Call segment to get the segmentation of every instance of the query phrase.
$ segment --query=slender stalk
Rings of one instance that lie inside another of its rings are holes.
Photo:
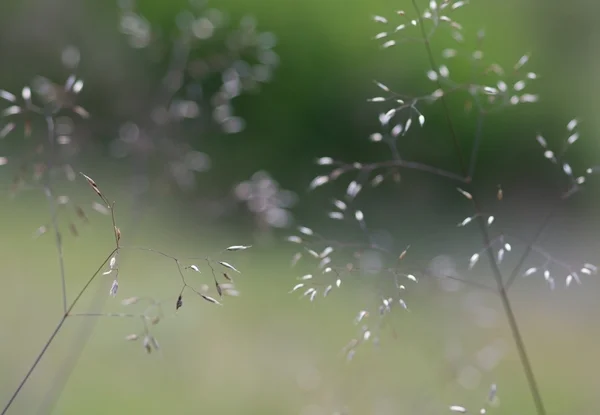
[[[493,276],[496,282],[499,295],[520,360],[530,391],[537,415],[546,415],[546,412],[538,385],[524,341],[520,330],[504,283],[504,279],[493,252],[487,248],[487,252]],[[460,168],[466,180],[470,182],[472,178],[469,177],[470,169],[465,161],[457,134],[456,133],[450,112],[443,94],[440,98],[450,133],[459,162]],[[419,25],[425,46],[428,59],[432,70],[437,68],[430,44],[429,39],[425,30],[424,23],[419,7],[416,0],[411,0],[413,7],[416,11]],[[484,220],[480,213],[481,211],[474,195],[471,200],[477,217],[477,221],[484,241],[485,246],[489,246],[491,240]],[[441,84],[438,79],[438,87],[442,88]],[[531,244],[526,252],[528,256]]]
[[[71,316],[71,312],[74,308],[84,293],[95,279],[105,265],[117,250],[116,247],[106,258],[90,278],[79,292],[75,298],[70,304],[63,315],[52,333],[36,357],[29,369],[0,413],[0,415],[5,415],[8,411],[38,365],[44,356],[63,326],[67,318]]]
[[[33,363],[30,367],[26,374],[23,378],[0,414],[5,415],[12,405],[14,401],[21,391],[45,354],[47,350],[62,327],[67,317],[65,313],[62,317],[52,333],[37,356]]]
[[[51,153],[47,163],[47,173],[45,177],[44,193],[48,202],[51,218],[52,227],[55,238],[55,243],[57,250],[60,272],[62,301],[63,315],[67,310],[67,302],[66,279],[62,238],[58,225],[58,214],[56,206],[56,202],[51,189],[51,177],[50,177],[53,164],[54,152],[55,130],[55,123],[52,115],[48,115],[44,118],[46,119],[48,139]]]

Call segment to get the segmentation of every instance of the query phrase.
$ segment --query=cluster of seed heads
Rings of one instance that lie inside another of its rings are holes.
[[[456,12],[465,5],[466,1],[432,0],[422,12],[413,0],[416,15],[413,19],[403,11],[396,12],[401,22],[397,23],[382,16],[375,16],[373,21],[386,28],[374,36],[385,50],[406,42],[420,42],[427,50],[429,65],[425,72],[426,81],[433,86],[427,93],[413,96],[398,92],[384,82],[374,81],[380,93],[367,101],[384,108],[378,114],[380,129],[368,136],[370,142],[387,144],[391,154],[390,159],[378,162],[344,162],[329,155],[318,157],[315,162],[324,172],[315,176],[307,186],[312,192],[342,178],[347,180],[343,197],[333,199],[328,217],[335,221],[349,221],[357,224],[364,233],[368,230],[363,211],[354,207],[357,198],[368,188],[374,188],[386,181],[401,182],[401,169],[411,169],[443,177],[457,183],[457,192],[474,207],[475,213],[459,221],[456,226],[463,228],[478,224],[485,235],[486,245],[468,258],[467,269],[474,270],[484,253],[489,254],[495,269],[521,246],[526,246],[519,266],[514,272],[518,277],[521,266],[532,256],[532,261],[542,260],[520,273],[526,277],[540,272],[551,288],[555,287],[555,275],[564,275],[566,287],[582,281],[579,276],[597,274],[597,267],[589,262],[577,267],[555,257],[535,242],[526,243],[519,238],[502,232],[496,214],[481,212],[471,187],[480,143],[483,139],[483,121],[488,115],[516,105],[538,103],[539,97],[528,89],[540,76],[529,69],[530,54],[524,54],[508,67],[486,60],[482,47],[485,36],[483,30],[477,33],[477,43],[474,50],[463,51],[453,47],[444,49],[437,57],[430,45],[434,34],[440,29],[447,28],[458,45],[465,43],[461,25],[455,19]],[[461,162],[461,172],[457,173],[403,158],[399,147],[408,135],[416,135],[427,126],[426,107],[442,104],[449,118],[446,99],[450,94],[465,97],[464,112],[476,112],[477,126],[469,158]],[[343,244],[329,240],[306,226],[300,226],[298,234],[287,237],[287,241],[300,247],[291,260],[294,267],[302,258],[309,258],[315,266],[299,278],[291,291],[313,302],[319,295],[327,296],[353,273],[372,272],[355,264],[364,250],[379,250],[369,239],[365,244]],[[342,349],[346,359],[352,359],[361,344],[379,342],[379,332],[385,319],[395,308],[408,309],[402,297],[405,287],[402,282],[408,280],[416,281],[415,275],[400,273],[397,268],[380,267],[377,271],[392,277],[393,283],[377,294],[375,306],[361,308],[354,320],[359,333]],[[581,189],[590,174],[597,172],[596,167],[586,169],[584,174],[578,175],[564,157],[566,152],[579,138],[578,122],[575,118],[567,124],[567,139],[559,152],[552,151],[543,137],[538,135],[537,140],[543,148],[545,157],[560,168],[569,181],[569,187],[561,198],[565,199]],[[477,413],[484,414],[498,402],[495,383],[491,388],[487,402]],[[512,275],[504,282],[499,270],[498,288],[491,288],[495,294],[504,293],[514,279]],[[456,413],[470,413],[464,406],[452,405],[449,410]],[[504,189],[499,185],[495,194],[498,202],[504,200]],[[351,247],[352,260],[344,263],[342,253]],[[398,34],[413,31],[416,35],[398,39]],[[461,69],[466,61],[471,70],[467,72]],[[478,287],[490,288],[477,283]]]
[[[162,89],[151,101],[153,108],[142,122],[127,122],[122,126],[119,136],[111,145],[115,154],[120,157],[141,155],[147,157],[149,152],[167,166],[166,179],[173,181],[180,189],[191,190],[195,188],[196,174],[211,168],[208,155],[193,148],[187,141],[167,139],[164,136],[172,136],[183,123],[207,130],[209,126],[216,125],[220,131],[229,134],[240,133],[245,127],[245,120],[235,114],[233,101],[244,93],[257,90],[271,79],[280,59],[274,49],[277,40],[272,33],[258,31],[255,19],[249,16],[242,18],[236,28],[230,26],[227,15],[219,10],[198,4],[177,14],[175,32],[166,37],[161,34],[161,28],[155,27],[136,9],[133,2],[124,2],[121,6],[121,30],[133,48],[153,50],[151,56],[168,61],[168,69],[161,82]],[[207,47],[211,43],[217,43],[219,47]],[[204,52],[217,49],[212,54]],[[168,55],[157,52],[168,51]]]
[[[532,266],[522,273],[522,276],[527,277],[536,273],[541,272],[550,288],[554,289],[556,285],[554,277],[551,274],[551,268],[556,269],[565,274],[565,285],[568,287],[574,282],[581,285],[581,280],[578,273],[582,273],[586,275],[596,274],[598,270],[595,265],[588,263],[583,264],[579,269],[552,255],[539,245],[532,242],[529,246],[530,252],[536,254],[544,260],[540,266]],[[513,245],[508,241],[512,238],[516,242],[521,242],[517,237],[504,233],[500,233],[499,235],[491,239],[489,244],[471,255],[468,261],[468,270],[473,269],[480,260],[485,252],[489,250],[493,251],[496,263],[500,265],[507,256],[513,252]],[[483,214],[479,213],[462,219],[457,225],[459,227],[465,227],[474,223],[477,218],[481,217],[487,227],[491,228],[496,221],[496,216],[489,214]],[[472,200],[472,195],[461,188],[456,188],[467,200]],[[498,187],[497,200],[502,202],[503,196],[502,187]],[[576,179],[573,183],[578,185],[582,185],[584,181],[578,184]],[[540,136],[537,137],[539,142]]]
[[[357,337],[351,340],[343,349],[346,358],[351,360],[359,346],[369,341],[378,344],[380,331],[388,315],[395,309],[409,310],[404,298],[407,284],[417,282],[416,275],[404,272],[396,264],[405,258],[408,248],[404,249],[395,259],[395,267],[360,266],[361,255],[368,250],[388,255],[385,249],[373,243],[359,244],[350,244],[327,239],[306,226],[299,226],[297,235],[287,236],[286,241],[302,248],[292,256],[292,266],[296,266],[303,258],[312,264],[310,272],[298,277],[298,282],[291,288],[290,293],[301,292],[301,298],[307,298],[312,302],[320,295],[325,298],[332,292],[341,288],[344,280],[351,279],[355,281],[361,275],[369,275],[371,282],[375,274],[381,282],[380,295],[374,302],[365,301],[365,308],[359,311],[354,323],[361,326]],[[348,206],[340,200],[335,199],[332,204],[336,210],[329,213],[329,217],[335,220],[342,219],[331,215],[335,213],[343,214]],[[356,210],[350,217],[359,224],[362,231],[367,231],[364,215],[361,210]]]
[[[235,286],[231,273],[241,273],[238,269],[229,262],[221,259],[214,259],[210,257],[194,258],[188,258],[188,260],[201,259],[203,263],[185,265],[183,260],[176,257],[154,249],[141,247],[129,247],[121,245],[121,230],[116,225],[114,211],[114,203],[110,203],[94,180],[86,175],[82,174],[95,193],[100,197],[105,207],[111,214],[116,245],[108,261],[108,268],[102,274],[114,278],[109,290],[109,296],[117,297],[119,286],[119,253],[124,249],[132,249],[152,253],[174,261],[181,283],[181,288],[175,302],[175,311],[179,310],[184,304],[184,294],[186,290],[191,292],[212,304],[221,305],[220,297],[229,296],[238,296],[239,292]],[[140,317],[144,324],[143,335],[133,334],[127,336],[127,340],[136,340],[143,336],[143,346],[149,354],[154,349],[159,350],[158,343],[153,335],[151,335],[149,327],[158,323],[163,315],[162,306],[164,302],[146,298],[150,305],[142,314],[107,314],[113,317]],[[210,271],[219,300],[207,293],[208,289],[205,285],[200,289],[195,288],[185,275],[186,270],[195,274],[201,274],[205,265],[205,272]],[[214,255],[219,256],[225,253],[244,251],[252,247],[250,245],[232,245]],[[136,304],[142,299],[139,297],[131,297],[122,301],[123,306]]]
[[[151,298],[129,297],[120,302],[125,306],[130,306],[145,300],[149,305],[142,314],[129,314],[123,313],[113,314],[109,316],[141,318],[143,325],[143,332],[126,335],[126,340],[133,341],[143,338],[143,348],[150,354],[153,350],[159,350],[158,342],[151,332],[151,327],[159,323],[164,316],[163,307],[164,301],[157,301]],[[240,273],[240,271],[228,262],[205,258],[206,264],[212,275],[216,292],[219,298],[226,296],[238,296],[239,292],[236,288],[232,278],[228,272]],[[182,283],[182,287],[176,299],[174,309],[179,310],[184,304],[184,294],[187,289],[211,304],[222,305],[221,301],[207,293],[208,288],[205,284],[199,289],[194,288],[187,280],[182,271],[189,270],[195,273],[202,273],[200,267],[194,264],[182,267],[180,260],[158,251],[153,251],[160,255],[169,257],[176,263]],[[104,274],[118,273],[118,267],[115,266],[117,256],[113,256],[109,263],[109,269]],[[231,252],[245,250],[251,247],[244,245],[233,245],[224,250]],[[118,287],[118,281],[116,275],[110,290],[110,295],[116,296]],[[218,272],[215,265],[222,267],[226,271]],[[219,283],[218,274],[225,281]]]
[[[567,135],[562,144],[561,148],[557,151],[551,150],[547,141],[541,134],[536,135],[536,140],[542,148],[544,157],[555,165],[559,166],[563,174],[567,177],[569,184],[569,188],[563,193],[563,198],[567,198],[576,192],[580,190],[587,180],[587,176],[597,173],[599,169],[597,166],[589,167],[585,169],[583,174],[576,174],[571,165],[566,159],[567,151],[580,139],[580,134],[578,130],[579,123],[579,119],[573,119],[568,122],[566,127]]]
[[[529,55],[523,55],[508,71],[497,63],[485,63],[481,47],[485,34],[479,31],[477,49],[467,54],[452,48],[443,49],[441,57],[445,63],[434,69],[426,70],[426,78],[434,84],[434,92],[413,97],[396,92],[382,82],[375,82],[384,95],[370,98],[368,102],[393,104],[378,116],[383,131],[369,135],[372,142],[386,142],[393,146],[398,138],[407,134],[414,124],[415,117],[421,127],[425,125],[425,117],[419,108],[422,104],[431,103],[450,93],[466,92],[470,98],[465,102],[465,109],[469,110],[474,106],[487,113],[517,104],[538,102],[538,95],[524,92],[531,81],[538,78],[537,73],[525,71],[524,67],[529,60]],[[452,37],[456,42],[463,43],[462,26],[449,16],[465,5],[465,1],[444,1],[439,4],[432,0],[420,17],[411,20],[404,11],[397,11],[403,22],[391,29],[394,25],[383,16],[375,16],[374,20],[378,23],[388,26],[390,30],[378,33],[374,39],[385,40],[384,48],[396,45],[397,41],[390,38],[411,28],[421,30],[418,25],[427,25],[425,38],[428,42],[440,26],[449,26],[453,32]],[[471,78],[464,80],[454,80],[451,76],[452,61],[462,58],[468,63],[473,66]],[[422,36],[417,36],[418,41],[424,41]]]
[[[66,155],[72,154],[76,150],[71,146],[74,127],[72,115],[82,118],[89,118],[89,112],[77,103],[77,99],[83,88],[84,82],[73,72],[63,84],[56,84],[43,77],[36,77],[30,84],[23,87],[19,93],[13,93],[9,91],[0,89],[0,100],[8,105],[0,112],[0,139],[22,130],[24,137],[29,139],[33,134],[34,126],[38,121],[45,122],[45,133],[35,134],[36,140],[30,141],[31,145],[26,155],[14,160],[4,156],[0,156],[0,165],[14,164],[16,169],[11,190],[12,194],[19,190],[38,185],[40,181],[57,170],[70,181],[75,181],[76,174],[70,164],[64,160]],[[69,69],[75,70],[78,60]],[[56,155],[64,153],[59,162]]]

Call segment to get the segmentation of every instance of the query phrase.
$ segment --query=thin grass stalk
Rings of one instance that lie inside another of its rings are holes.
[[[526,347],[504,282],[504,278],[498,266],[493,251],[487,250],[493,276],[497,285],[497,292],[500,298],[520,360],[530,391],[537,415],[546,415],[545,407]],[[442,106],[459,163],[461,171],[466,181],[471,182],[472,178],[468,176],[469,170],[465,161],[458,137],[456,133],[450,112],[444,96],[440,97]],[[416,0],[411,0],[416,13],[429,62],[433,71],[437,68],[429,40],[425,28],[421,12]],[[473,195],[471,199],[481,234],[485,245],[489,245],[491,239],[476,198]],[[525,252],[527,256],[531,248],[531,242]],[[442,88],[441,84],[438,79],[438,87]]]
[[[95,279],[105,265],[117,250],[116,247],[106,258],[78,293],[74,300],[70,304],[56,326],[54,330],[36,357],[34,361],[12,395],[11,397],[4,407],[0,415],[5,415],[8,411],[33,373],[60,331],[71,312],[74,308],[87,289]]]

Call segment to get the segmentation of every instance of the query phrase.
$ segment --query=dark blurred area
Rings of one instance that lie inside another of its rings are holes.
[[[154,135],[170,135],[161,139],[184,143],[185,149],[160,149],[167,158],[192,149],[210,157],[211,172],[197,174],[196,191],[204,195],[227,188],[261,170],[267,171],[286,188],[302,190],[315,175],[314,158],[327,155],[344,161],[370,161],[388,157],[387,148],[369,143],[368,136],[378,129],[377,107],[365,101],[378,94],[374,79],[407,93],[421,94],[431,89],[425,76],[428,65],[423,49],[407,43],[383,51],[373,37],[380,30],[371,17],[376,14],[393,16],[395,10],[411,7],[408,1],[351,2],[343,5],[333,2],[226,1],[217,4],[198,2],[82,2],[29,0],[2,3],[0,54],[5,65],[0,70],[1,87],[14,93],[40,75],[61,84],[70,73],[60,62],[66,48],[76,48],[81,58],[76,73],[86,83],[79,100],[92,116],[87,121],[77,122],[74,137],[78,150],[88,157],[116,159],[121,166],[136,164],[138,169],[165,170],[165,160],[148,161],[149,148],[138,149],[145,161],[125,156],[125,150],[115,141],[130,122],[146,130],[161,86],[169,69],[178,25],[186,25],[185,19],[213,14],[222,26],[201,35],[191,54],[184,92],[201,103],[198,115],[175,129],[147,132]],[[564,125],[573,117],[583,118],[584,136],[593,136],[597,78],[595,52],[600,36],[592,19],[597,4],[582,2],[505,2],[483,1],[469,5],[459,12],[466,40],[458,49],[476,50],[475,34],[482,28],[487,32],[482,47],[486,58],[508,67],[525,53],[532,52],[529,69],[541,75],[532,87],[540,96],[540,103],[501,111],[486,122],[476,176],[493,183],[500,181],[508,188],[547,177],[544,158],[536,157],[535,133],[542,130],[552,140],[563,140]],[[237,133],[225,136],[209,103],[222,82],[222,71],[238,58],[226,53],[229,34],[241,25],[256,25],[257,32],[268,32],[261,40],[273,43],[274,56],[245,56],[250,65],[263,64],[264,78],[231,100],[231,108],[244,119],[241,126],[224,126]],[[457,170],[458,166],[440,107],[435,105],[427,115],[427,129],[403,139],[400,148],[407,157]],[[475,133],[474,119],[463,115],[461,97],[453,102],[458,134],[469,153]],[[586,155],[596,150],[593,139],[582,140],[572,155],[585,163]],[[436,50],[453,41],[440,33]],[[3,142],[4,147],[14,145],[14,138]],[[458,76],[467,69],[452,69]],[[130,9],[130,22],[124,21]]]

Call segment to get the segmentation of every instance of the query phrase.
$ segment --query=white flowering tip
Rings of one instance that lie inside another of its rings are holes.
[[[517,81],[513,86],[514,91],[520,92],[521,91],[525,88],[526,84],[525,81],[521,80],[519,81]]]
[[[567,138],[567,142],[570,146],[571,145],[576,142],[579,138],[579,133],[576,132],[572,134]]]
[[[384,176],[381,174],[377,174],[371,181],[371,185],[372,187],[376,187],[380,185],[384,180]]]
[[[457,188],[457,191],[463,195],[465,197],[470,200],[474,199],[473,198],[472,195],[468,192],[460,188]]]
[[[304,226],[299,226],[298,228],[299,232],[300,232],[305,235],[310,236],[314,233],[312,229]]]
[[[403,131],[403,127],[401,124],[397,124],[392,128],[391,133],[393,137],[398,137]]]
[[[320,258],[323,258],[329,256],[334,250],[334,248],[330,246],[328,246],[319,254]]]
[[[437,99],[441,98],[444,94],[444,91],[441,89],[436,89],[431,95],[431,96],[433,99]]]
[[[334,163],[334,160],[330,157],[321,157],[316,160],[316,164],[321,165],[330,165]]]
[[[570,133],[571,132],[578,126],[578,120],[576,119],[572,119],[567,125],[567,129]]]
[[[16,102],[16,96],[13,94],[9,92],[4,90],[0,90],[0,98],[10,102]]]
[[[201,293],[198,294],[205,300],[211,303],[218,305],[222,305],[219,301],[214,298],[211,297],[203,294]]]
[[[315,251],[311,249],[307,248],[306,249],[306,250],[309,254],[315,258],[319,258],[319,254]]]
[[[115,297],[117,295],[118,287],[119,287],[118,280],[115,279],[113,282],[109,291],[109,294],[113,297]]]
[[[369,314],[368,311],[363,310],[361,311],[360,311],[355,321],[355,323],[359,323],[360,322],[366,317],[368,317]]]
[[[419,125],[420,123],[421,127],[423,126],[425,122],[425,118],[423,114],[419,115],[418,119],[419,121]]]
[[[346,203],[340,200],[334,199],[333,203],[338,209],[343,211],[346,210],[347,206]]]
[[[504,249],[508,252],[510,252],[512,250],[512,246],[508,243],[505,243],[504,245]]]
[[[362,222],[364,219],[364,215],[362,211],[358,210],[355,213],[355,217],[357,221]]]
[[[319,264],[319,268],[322,269],[332,261],[330,257],[324,257]]]
[[[83,84],[84,86],[83,80],[77,80],[74,84],[72,89],[75,94],[78,94],[83,88]]]
[[[412,274],[408,274],[406,277],[410,280],[416,283],[417,282],[417,278]]]
[[[304,292],[303,296],[307,296],[312,294],[312,293],[316,291],[314,288],[310,288],[308,289]]]
[[[566,277],[565,283],[566,287],[569,287],[571,284],[573,280],[573,276],[574,275],[570,274]]]
[[[224,267],[234,271],[238,273],[240,273],[240,271],[238,270],[232,265],[228,263],[223,261],[219,261],[219,265],[220,264]]]
[[[388,48],[393,46],[396,45],[396,41],[394,40],[390,40],[384,43],[383,43],[382,47],[384,48]]]
[[[12,122],[8,122],[0,131],[0,138],[4,138],[5,137],[16,128],[16,123]],[[2,163],[5,164],[7,163]]]
[[[498,90],[496,88],[488,86],[484,86],[483,89],[484,92],[489,95],[494,95],[498,94]]]
[[[385,17],[377,15],[375,15],[374,17],[373,15],[373,20],[378,23],[388,23],[388,21]]]
[[[427,76],[429,80],[433,81],[437,81],[438,77],[438,73],[433,70],[429,70],[428,72],[427,70]]]
[[[374,133],[369,136],[369,140],[373,142],[379,142],[383,140],[383,137],[381,133]]]
[[[538,142],[543,148],[547,148],[547,143],[544,137],[539,134],[537,134],[536,137],[536,139]]]
[[[563,166],[563,170],[568,176],[572,176],[573,173],[572,170],[571,166],[567,163],[564,163]]]
[[[22,112],[22,108],[20,106],[14,105],[3,110],[2,115],[7,116],[9,116],[21,113]]]
[[[498,263],[501,263],[504,257],[505,251],[502,247],[498,252],[498,260],[497,258]]]
[[[356,197],[356,196],[360,191],[362,189],[362,185],[361,185],[355,181],[351,181],[348,186],[346,192],[346,194],[350,197]]]
[[[532,268],[528,268],[523,274],[524,278],[525,277],[529,276],[535,273],[538,269],[535,267],[530,267]]]
[[[312,190],[325,184],[329,181],[329,177],[327,176],[321,175],[323,176],[318,176],[314,178],[311,182],[308,189]]]
[[[465,414],[467,413],[467,409],[465,407],[456,405],[452,405],[451,407],[450,405],[450,411],[456,413],[461,413]]]
[[[289,236],[285,239],[289,242],[300,244],[304,241],[301,240],[303,239],[298,236],[292,235],[293,236]]]
[[[478,262],[480,255],[477,253],[476,253],[472,255],[469,261],[469,269],[472,269],[477,262]]]
[[[304,284],[303,283],[299,283],[294,286],[290,292],[290,293],[294,292],[303,287],[304,287]]]
[[[329,218],[337,220],[341,220],[345,218],[344,217],[343,213],[339,212],[329,212],[328,214]]]
[[[495,219],[494,216],[489,216],[487,220],[487,225],[490,226],[492,225]]]
[[[196,272],[201,272],[198,266],[196,265],[191,265],[186,268],[191,269]]]
[[[386,92],[390,92],[390,89],[384,84],[380,82],[376,81],[374,81],[377,86],[381,89]]]
[[[27,86],[22,89],[22,96],[25,101],[30,101],[31,99],[31,89]]]
[[[252,247],[251,245],[245,246],[247,245],[234,245],[229,247],[225,249],[228,251],[237,251],[244,250],[248,249]]]
[[[405,124],[404,131],[406,133],[408,131],[412,124],[412,118],[409,118],[406,122]]]
[[[515,63],[514,69],[517,70],[523,66],[527,63],[529,59],[529,55],[526,54],[521,57],[516,64]]]
[[[447,66],[445,65],[441,65],[439,69],[439,73],[442,77],[447,78],[449,77],[449,70]]]

